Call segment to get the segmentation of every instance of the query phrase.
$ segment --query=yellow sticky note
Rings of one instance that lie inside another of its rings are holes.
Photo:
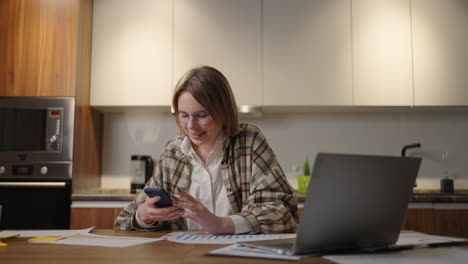
[[[17,237],[21,235],[19,234],[15,234],[13,235],[0,235],[0,239],[7,239]]]
[[[37,237],[33,238],[27,240],[30,242],[44,242],[55,241],[66,238],[64,237]]]

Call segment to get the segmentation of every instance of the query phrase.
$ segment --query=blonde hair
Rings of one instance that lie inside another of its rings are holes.
[[[234,135],[238,128],[238,118],[237,105],[230,85],[227,79],[221,72],[214,68],[209,66],[203,66],[189,70],[178,82],[172,100],[172,106],[175,113],[178,127],[181,134],[185,134],[181,128],[177,113],[179,112],[178,101],[182,93],[187,92],[191,94],[205,109],[213,117],[214,121],[220,125],[226,136],[230,136]]]

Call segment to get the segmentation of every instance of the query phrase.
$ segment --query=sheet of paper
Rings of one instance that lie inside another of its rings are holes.
[[[234,244],[238,242],[245,241],[265,240],[270,239],[293,238],[297,235],[295,233],[283,234],[271,234],[249,235],[213,235],[203,232],[173,232],[169,234],[162,237],[162,238],[172,242],[192,244]]]
[[[383,253],[363,254],[323,256],[323,258],[330,260],[336,263],[345,264],[400,264],[404,263],[413,264],[443,264],[447,263],[454,264],[464,264],[468,263],[468,249],[456,247],[440,247],[438,248],[419,248],[410,250],[398,251]]]
[[[293,260],[298,260],[303,257],[295,255],[293,256],[276,254],[270,251],[263,250],[253,247],[237,244],[231,245],[223,248],[211,251],[207,254],[212,255],[237,256],[240,257],[248,257],[265,258],[272,259]]]
[[[162,240],[161,238],[152,238],[130,237],[108,236],[97,235],[93,234],[84,234],[76,234],[67,238],[55,241],[36,241],[30,243],[43,243],[61,245],[72,245],[89,246],[112,247],[117,247],[121,248],[126,247],[138,245]]]
[[[468,239],[459,238],[442,236],[437,236],[416,232],[404,232],[406,233],[401,233],[398,240],[396,244],[398,246],[404,246],[408,245],[415,246],[423,246],[431,244],[439,244],[468,241]]]
[[[406,232],[400,234],[399,238],[396,244],[398,246],[414,246],[414,249],[389,252],[383,252],[363,254],[360,253],[348,255],[333,255],[325,256],[323,257],[337,263],[344,264],[365,264],[369,263],[376,264],[410,263],[419,264],[428,264],[443,263],[464,264],[468,263],[468,249],[455,247],[423,248],[428,246],[447,245],[454,243],[468,241],[468,239],[442,236],[436,236],[415,232]]]
[[[22,237],[65,237],[77,234],[86,234],[90,232],[94,227],[89,228],[80,230],[10,230],[0,231],[0,235],[11,235],[18,234]]]

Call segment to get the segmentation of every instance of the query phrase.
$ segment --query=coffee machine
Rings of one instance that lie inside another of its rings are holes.
[[[152,177],[153,171],[154,163],[151,156],[141,155],[131,155],[131,193],[136,193],[143,189],[147,181]]]

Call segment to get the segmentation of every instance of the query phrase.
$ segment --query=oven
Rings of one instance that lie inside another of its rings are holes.
[[[68,229],[70,224],[70,213],[72,184],[73,152],[73,138],[75,107],[74,97],[56,97],[52,98],[40,97],[0,97],[0,204],[2,208],[0,223],[0,229]]]

